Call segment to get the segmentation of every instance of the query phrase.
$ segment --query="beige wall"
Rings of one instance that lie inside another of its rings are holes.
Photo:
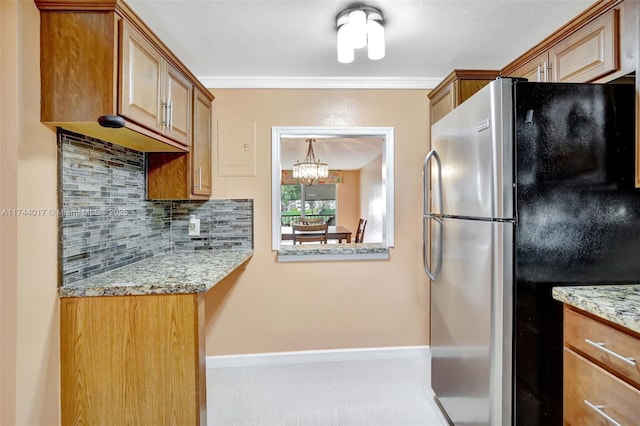
[[[15,83],[18,72],[17,61],[18,55],[17,42],[17,4],[13,1],[1,1],[0,6],[0,59],[0,175],[0,209],[12,209],[17,207],[17,177],[16,169],[17,159],[16,128],[18,121],[16,110],[18,95]],[[17,262],[17,219],[13,217],[0,216],[0,299],[0,360],[0,425],[15,425],[16,351],[16,340]]]
[[[214,123],[256,121],[257,153],[257,176],[237,177],[218,176],[214,166],[214,196],[218,198],[251,198],[255,200],[254,236],[255,253],[244,270],[225,280],[206,295],[207,355],[254,353],[278,351],[414,345],[428,345],[428,286],[421,264],[421,177],[422,161],[427,152],[429,122],[427,92],[418,90],[235,90],[214,90]],[[278,263],[271,247],[271,126],[391,126],[395,128],[395,245],[387,261],[358,261]]]
[[[357,170],[345,170],[343,173],[343,182],[337,185],[337,198],[338,216],[336,225],[341,225],[347,227],[355,232],[360,215],[360,203],[359,205],[360,195],[359,189],[360,181],[360,172]]]
[[[2,317],[1,338],[2,366],[1,389],[2,411],[0,418],[3,425],[54,425],[59,423],[59,322],[57,288],[57,218],[46,213],[27,216],[0,216],[1,245],[0,250],[2,296],[0,306]],[[55,132],[39,123],[39,12],[32,1],[3,0],[0,4],[1,9],[2,63],[2,79],[0,84],[2,128],[0,134],[2,147],[0,151],[1,183],[0,208],[39,209],[47,211],[57,208],[56,181],[56,147]]]

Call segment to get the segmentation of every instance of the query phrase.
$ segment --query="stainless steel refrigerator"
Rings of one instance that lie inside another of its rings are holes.
[[[424,161],[424,233],[425,269],[431,280],[431,382],[437,404],[455,425],[562,425],[562,306],[551,298],[551,287],[562,285],[611,284],[640,282],[640,190],[634,189],[634,123],[635,105],[633,85],[608,85],[535,83],[505,78],[495,80],[431,127],[432,149]]]

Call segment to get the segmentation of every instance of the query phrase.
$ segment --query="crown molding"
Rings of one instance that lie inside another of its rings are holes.
[[[443,77],[425,78],[397,77],[265,77],[202,76],[197,77],[208,89],[432,89],[440,83]]]

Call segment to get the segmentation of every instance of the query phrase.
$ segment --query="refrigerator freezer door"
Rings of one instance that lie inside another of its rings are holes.
[[[495,425],[510,423],[511,411],[510,390],[511,370],[511,304],[504,301],[511,298],[511,276],[504,273],[511,269],[513,224],[484,221],[453,219],[444,218],[441,225],[443,258],[441,272],[431,285],[431,384],[438,401],[454,424]],[[426,217],[432,221],[437,219]]]
[[[436,166],[432,163],[431,170],[433,186],[431,200],[439,199],[438,191],[442,187],[442,211],[438,211],[440,207],[432,202],[430,213],[461,217],[513,219],[513,176],[512,155],[513,135],[511,114],[512,102],[512,82],[508,79],[499,79],[486,86],[442,119],[432,126],[432,148],[440,157],[442,182],[437,182]]]

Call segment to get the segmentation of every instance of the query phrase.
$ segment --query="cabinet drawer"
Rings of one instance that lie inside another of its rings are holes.
[[[637,386],[640,386],[640,339],[592,318],[565,307],[564,314],[564,337],[565,345],[573,348],[597,361],[607,368],[627,378]],[[635,365],[631,365],[631,361],[626,362],[612,354],[611,351],[626,358],[633,358]]]
[[[585,426],[590,425],[601,425],[614,424],[606,422],[606,415],[621,425],[635,425],[640,424],[640,391],[577,354],[570,349],[564,348],[564,421],[565,425]]]

